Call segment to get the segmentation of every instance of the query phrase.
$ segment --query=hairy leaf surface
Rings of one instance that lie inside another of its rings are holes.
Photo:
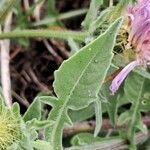
[[[62,135],[63,125],[66,123],[71,124],[71,121],[67,113],[68,109],[77,110],[87,107],[88,105],[97,100],[99,91],[104,81],[107,72],[110,66],[113,55],[112,50],[114,46],[116,35],[122,19],[117,19],[104,34],[99,36],[96,40],[93,41],[83,48],[77,53],[67,60],[62,64],[58,71],[55,72],[55,76],[54,89],[58,99],[53,107],[52,111],[51,111],[48,119],[55,123],[46,130],[46,138],[50,143],[52,147],[56,150],[62,150],[62,145],[61,143],[62,139]],[[83,114],[78,114],[81,115]]]
[[[141,121],[140,107],[142,98],[143,98],[145,86],[146,80],[141,76],[135,73],[132,73],[127,79],[125,83],[124,89],[125,91],[126,97],[132,104],[131,111],[130,109],[132,116],[131,114],[131,119],[129,123],[128,128],[127,136],[129,140],[131,143],[131,148],[134,148],[135,146],[134,133],[135,135],[136,128],[138,128],[143,131],[145,132],[145,126],[141,123],[140,119]],[[144,127],[142,128],[141,128],[142,126]]]

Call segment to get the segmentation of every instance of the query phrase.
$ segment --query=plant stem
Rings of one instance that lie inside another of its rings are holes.
[[[29,37],[33,38],[37,37],[44,38],[52,38],[67,39],[71,37],[71,38],[76,40],[83,41],[88,35],[88,33],[86,32],[73,31],[61,30],[56,30],[58,31],[54,30],[42,29],[37,30],[31,29],[32,30],[28,29],[30,30],[22,30],[9,32],[5,33],[1,33],[0,35],[0,39],[5,39],[18,38]]]
[[[135,143],[135,137],[134,139],[135,129],[136,122],[138,115],[139,112],[140,114],[139,109],[140,104],[142,89],[144,84],[144,80],[143,78],[143,82],[141,86],[141,89],[139,90],[140,92],[139,91],[139,96],[135,104],[132,108],[133,109],[133,113],[131,121],[129,123],[127,134],[127,139],[129,140],[130,144],[129,149],[134,150],[136,150],[137,149]]]
[[[98,143],[98,142],[94,144],[81,146],[77,146],[64,149],[65,150],[84,150],[82,149],[91,150],[111,150],[109,149],[114,150],[118,150],[127,149],[128,145],[126,140],[119,138],[114,142],[112,142],[108,140],[107,145],[106,142],[102,142]],[[138,132],[135,136],[135,144],[144,143],[142,142],[146,141],[150,134],[149,132],[148,135],[146,135],[140,132],[139,134]]]
[[[63,20],[68,19],[79,16],[86,14],[87,10],[88,9],[79,9],[77,10],[71,11],[64,13],[61,14],[56,17],[46,18],[33,24],[33,26],[38,26],[42,25],[51,24],[57,21],[58,20]]]
[[[10,60],[9,51],[10,53],[10,40],[2,40],[0,41],[1,53],[1,76],[2,88],[5,101],[5,102],[9,109],[10,108],[11,108],[12,103],[11,88],[10,70],[9,66]],[[11,12],[7,15],[4,25],[4,32],[2,34],[10,31],[11,27],[12,17],[12,12]]]
[[[91,120],[92,121],[87,121],[75,123],[74,122],[73,126],[65,126],[63,133],[63,137],[67,137],[70,136],[83,132],[90,132],[94,131],[96,124],[96,122]],[[117,129],[121,129],[129,127],[128,126],[128,124],[124,124],[120,126],[116,126],[115,128],[113,127],[110,120],[108,119],[103,119],[102,128],[103,130],[107,130],[111,129],[115,132]],[[146,116],[142,118],[142,122],[148,127],[150,127],[150,117],[148,116]]]
[[[112,7],[114,2],[112,1],[114,0],[109,0],[109,7]]]

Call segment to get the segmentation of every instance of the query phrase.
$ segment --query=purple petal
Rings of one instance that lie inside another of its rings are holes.
[[[134,61],[130,63],[124,68],[122,70],[118,75],[114,78],[110,87],[110,89],[112,93],[113,96],[119,88],[122,83],[129,73],[137,66],[141,64],[142,63],[138,60],[136,61]]]

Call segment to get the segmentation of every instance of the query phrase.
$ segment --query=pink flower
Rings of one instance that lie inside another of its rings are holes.
[[[148,61],[146,60],[150,60],[150,0],[139,0],[137,5],[133,7],[129,7],[128,10],[129,16],[129,35],[128,39],[129,43],[130,44],[134,47],[137,53],[137,58],[139,58]]]
[[[128,9],[128,25],[129,29],[128,33],[129,33],[128,39],[129,45],[130,45],[135,49],[137,56],[137,60],[134,61],[128,64],[114,79],[111,84],[110,89],[113,95],[119,88],[119,87],[124,80],[127,76],[135,67],[139,65],[143,65],[146,66],[148,60],[149,62],[150,60],[150,0],[138,0],[138,3],[134,6],[130,6]]]

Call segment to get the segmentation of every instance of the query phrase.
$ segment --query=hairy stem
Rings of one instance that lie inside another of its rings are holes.
[[[88,35],[88,33],[86,32],[73,31],[59,30],[55,31],[55,30],[42,29],[38,30],[31,29],[33,30],[28,30],[14,31],[5,33],[1,33],[0,35],[0,39],[9,39],[14,38],[29,37],[34,38],[38,37],[43,38],[54,38],[67,39],[71,37],[73,39],[81,41],[85,39]]]
[[[137,119],[138,113],[140,113],[139,110],[141,97],[142,89],[144,84],[144,80],[141,86],[141,90],[140,88],[139,95],[137,101],[133,107],[133,112],[131,121],[129,122],[127,134],[127,139],[129,140],[130,144],[129,149],[134,150],[138,149],[136,148],[134,135],[135,133],[135,127]]]

